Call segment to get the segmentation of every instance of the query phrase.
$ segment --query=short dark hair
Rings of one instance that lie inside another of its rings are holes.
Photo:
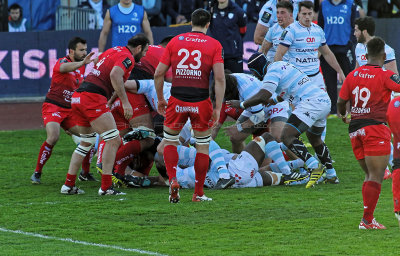
[[[21,13],[22,16],[22,8],[19,4],[15,3],[11,5],[8,10],[9,10],[9,12],[12,10],[19,9]]]
[[[192,25],[194,26],[205,27],[211,20],[211,14],[207,10],[199,8],[194,11],[191,16]]]
[[[78,43],[86,44],[86,40],[79,37],[75,37],[71,39],[68,44],[68,49],[75,50],[76,50],[76,47]]]
[[[140,45],[142,46],[142,50],[147,45],[150,43],[148,38],[142,33],[141,33],[131,37],[128,41],[128,45],[132,47],[136,47]]]
[[[283,8],[287,9],[290,13],[293,13],[294,8],[291,2],[289,1],[280,1],[282,2],[278,2],[276,6],[277,10],[279,8]]]
[[[160,44],[162,45],[166,44],[165,45],[169,43],[172,39],[172,38],[176,37],[174,35],[170,35],[165,37],[161,40]]]
[[[375,22],[373,18],[369,16],[367,16],[365,17],[356,19],[355,21],[355,25],[357,25],[359,30],[364,31],[362,30],[366,30],[370,36],[373,36],[375,32]]]
[[[378,57],[385,52],[385,42],[382,38],[378,37],[375,37],[368,41],[367,46],[367,53],[369,57]]]
[[[309,1],[302,1],[298,3],[298,9],[300,13],[301,7],[305,7],[305,8],[314,10],[314,6],[313,2]]]

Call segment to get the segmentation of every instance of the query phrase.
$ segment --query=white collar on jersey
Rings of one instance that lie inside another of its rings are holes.
[[[126,8],[127,7],[123,7],[119,2],[118,6],[119,10],[124,14],[128,14],[131,13],[134,7],[134,3],[131,4],[131,6]]]

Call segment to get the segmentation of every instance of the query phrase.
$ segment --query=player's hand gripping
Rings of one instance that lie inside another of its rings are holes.
[[[126,120],[128,120],[132,117],[133,113],[133,111],[132,107],[129,103],[125,103],[125,105],[123,102],[122,106],[124,111],[124,116]]]
[[[240,109],[240,101],[238,100],[228,100],[230,101],[226,101],[227,106],[229,106],[235,108]]]
[[[158,109],[158,113],[163,116],[165,117],[166,110],[167,106],[167,101],[166,103],[165,99],[159,99],[157,109]]]
[[[87,55],[86,56],[83,61],[83,64],[86,65],[92,62],[93,61],[95,60],[90,58],[96,53],[92,52],[91,52]]]
[[[220,110],[214,109],[212,115],[212,126],[211,128],[217,127],[216,126],[218,123],[220,116]]]

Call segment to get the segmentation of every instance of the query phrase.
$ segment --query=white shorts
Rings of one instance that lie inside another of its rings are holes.
[[[254,157],[247,152],[243,151],[235,158],[237,159],[232,159],[229,161],[228,170],[230,174],[230,176],[235,178],[235,185],[245,186],[251,182],[255,175],[258,171],[258,164]]]
[[[234,188],[242,188],[257,187],[261,187],[263,186],[263,182],[261,174],[258,171],[254,176],[249,183],[245,184],[240,184],[236,183],[231,187]]]
[[[317,86],[325,91],[326,91],[326,87],[324,81],[323,76],[320,71],[318,74],[312,77],[309,77],[312,83],[316,84]]]
[[[176,175],[179,185],[183,188],[194,188],[195,184],[195,173],[194,166],[192,166],[183,169],[179,167],[177,167],[177,170]]]
[[[330,113],[331,103],[329,96],[327,94],[320,97],[309,99],[303,100],[296,105],[295,110],[291,113],[295,115],[309,127],[313,126],[320,127],[326,127],[326,116]]]
[[[264,110],[266,113],[266,117],[271,120],[275,118],[284,118],[287,120],[291,111],[289,105],[290,104],[286,101],[284,101],[264,108]]]

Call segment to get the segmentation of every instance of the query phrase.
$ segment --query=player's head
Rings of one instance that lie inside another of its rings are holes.
[[[263,80],[263,78],[267,72],[267,69],[268,67],[271,63],[272,62],[268,61],[265,55],[259,52],[255,52],[249,59],[248,62],[248,67],[249,69],[253,74],[255,76],[260,80]]]
[[[75,37],[71,39],[68,44],[69,54],[73,61],[81,61],[86,57],[87,53],[87,44],[85,39],[79,37]]]
[[[377,65],[383,66],[384,63],[386,59],[385,47],[385,43],[383,39],[379,37],[375,37],[368,41],[367,46],[367,52],[366,56],[368,60],[368,64],[379,64]]]
[[[191,19],[192,27],[195,27],[208,28],[209,25],[211,20],[211,14],[207,10],[199,8],[200,9],[196,9],[191,15]]]
[[[277,8],[277,20],[279,25],[283,27],[285,27],[289,25],[289,24],[293,22],[293,6],[291,2],[287,1],[280,1],[282,2],[278,2],[276,6]]]
[[[314,6],[313,2],[309,1],[302,1],[298,3],[298,19],[300,24],[307,27],[310,27],[313,19],[314,13]]]
[[[225,79],[226,83],[225,94],[224,96],[225,100],[239,100],[238,82],[235,76],[233,76],[231,71],[227,69],[225,69]]]
[[[166,47],[166,46],[172,39],[172,38],[176,37],[174,35],[170,35],[165,37],[161,40],[160,44],[162,47]]]
[[[15,3],[9,7],[9,13],[11,21],[15,21],[14,22],[22,20],[23,15],[22,8],[19,4]]]
[[[145,35],[141,33],[142,34],[138,34],[132,37],[128,40],[128,45],[127,45],[130,49],[135,60],[135,62],[139,62],[141,58],[145,56],[148,49],[149,44],[149,40]]]
[[[366,42],[366,38],[367,36],[371,37],[374,36],[375,30],[375,23],[373,18],[368,16],[365,17],[356,19],[355,22],[355,27],[354,34],[357,39],[357,42],[360,43],[364,43]]]

